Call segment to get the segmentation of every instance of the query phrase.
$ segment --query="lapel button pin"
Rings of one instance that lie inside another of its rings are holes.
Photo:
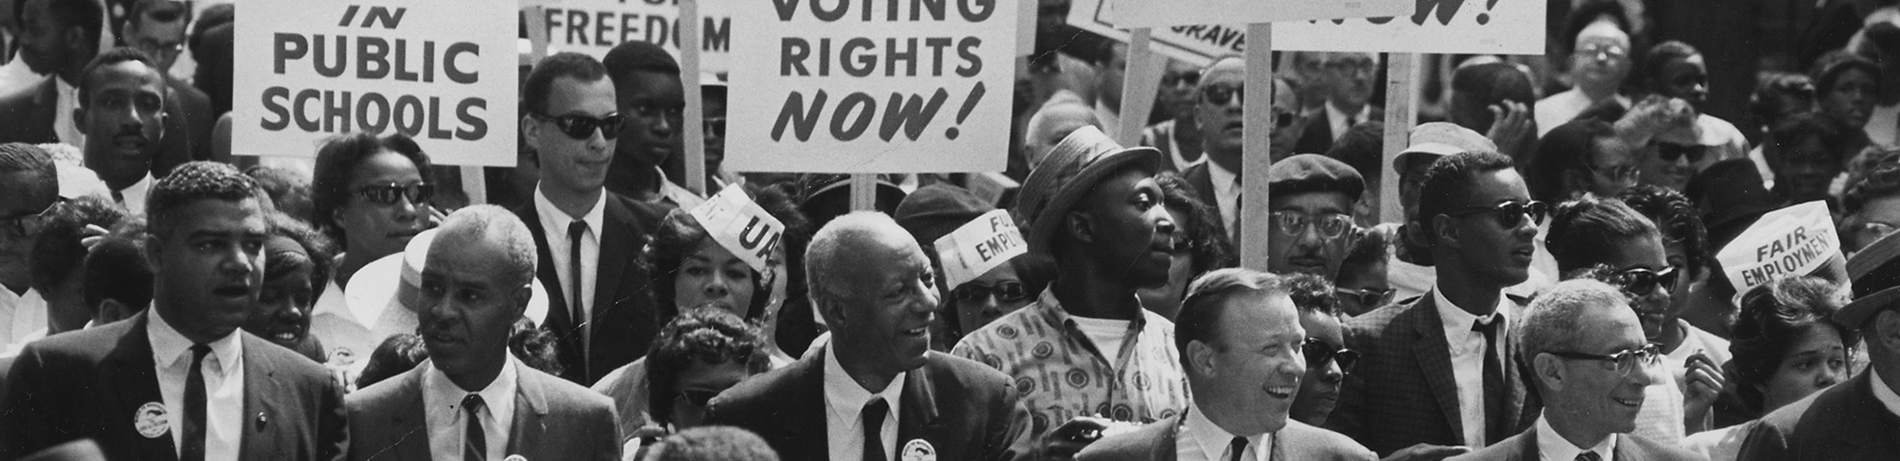
[[[255,426],[260,430],[264,428],[268,424],[268,419],[265,413],[261,412],[257,414],[255,421]]]

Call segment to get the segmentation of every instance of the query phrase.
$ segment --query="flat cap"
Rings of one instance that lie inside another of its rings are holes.
[[[1319,192],[1337,192],[1346,194],[1351,200],[1358,201],[1365,188],[1365,182],[1360,173],[1345,163],[1323,155],[1311,154],[1294,155],[1272,164],[1268,171],[1269,195],[1276,197],[1292,194]]]

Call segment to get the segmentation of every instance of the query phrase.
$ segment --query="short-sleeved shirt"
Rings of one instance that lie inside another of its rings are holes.
[[[1053,287],[1042,294],[1036,302],[1004,316],[963,338],[952,351],[954,355],[982,362],[1014,378],[1015,388],[1032,418],[1031,436],[1036,438],[1078,416],[1101,416],[1120,421],[1143,423],[1174,417],[1192,403],[1174,343],[1174,325],[1168,320],[1143,308],[1130,324],[1119,351],[1104,356],[1053,295]]]

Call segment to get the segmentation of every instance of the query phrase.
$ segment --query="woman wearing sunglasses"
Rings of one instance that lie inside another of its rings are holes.
[[[1735,461],[1742,444],[1760,417],[1846,379],[1851,373],[1848,359],[1859,339],[1854,331],[1831,320],[1844,303],[1833,284],[1815,277],[1790,277],[1751,289],[1741,300],[1741,312],[1732,331],[1730,350],[1734,358],[1725,368],[1734,379],[1733,391],[1716,408],[1716,425],[1725,427],[1692,435],[1683,441],[1682,447],[1707,455],[1712,461]]]
[[[402,251],[415,235],[436,225],[443,215],[429,204],[435,190],[430,182],[430,159],[410,137],[399,133],[381,137],[366,132],[332,137],[319,149],[311,186],[314,225],[337,243],[344,252],[336,257],[333,280],[314,304],[311,332],[340,351],[349,353],[361,360],[383,339],[370,337],[378,318],[363,318],[351,312],[345,300],[345,289],[354,275],[368,263]]]
[[[1289,409],[1289,418],[1312,426],[1323,427],[1336,404],[1344,377],[1350,373],[1358,358],[1358,352],[1345,348],[1342,327],[1333,285],[1319,276],[1308,274],[1296,274],[1286,279],[1290,295],[1299,311],[1301,327],[1306,331],[1306,337],[1301,350],[1305,359],[1306,371],[1300,382],[1300,388]]]
[[[1671,293],[1687,289],[1686,278],[1667,261],[1661,234],[1655,224],[1619,200],[1587,197],[1559,205],[1550,227],[1549,248],[1567,278],[1592,277],[1619,287],[1627,295],[1649,341],[1657,343],[1666,355],[1668,375],[1658,380],[1667,385],[1650,386],[1637,420],[1636,434],[1664,443],[1678,443],[1684,435],[1708,429],[1709,410],[1727,382],[1718,366],[1727,361],[1727,342],[1680,322]]]

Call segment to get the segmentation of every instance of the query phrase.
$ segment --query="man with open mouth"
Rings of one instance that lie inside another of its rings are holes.
[[[78,86],[81,103],[75,110],[75,123],[86,136],[83,146],[85,166],[98,173],[109,189],[114,203],[141,215],[153,179],[150,173],[153,161],[160,154],[167,116],[165,111],[168,94],[164,78],[151,58],[141,52],[128,48],[116,48],[101,52],[94,63],[85,68]]]

